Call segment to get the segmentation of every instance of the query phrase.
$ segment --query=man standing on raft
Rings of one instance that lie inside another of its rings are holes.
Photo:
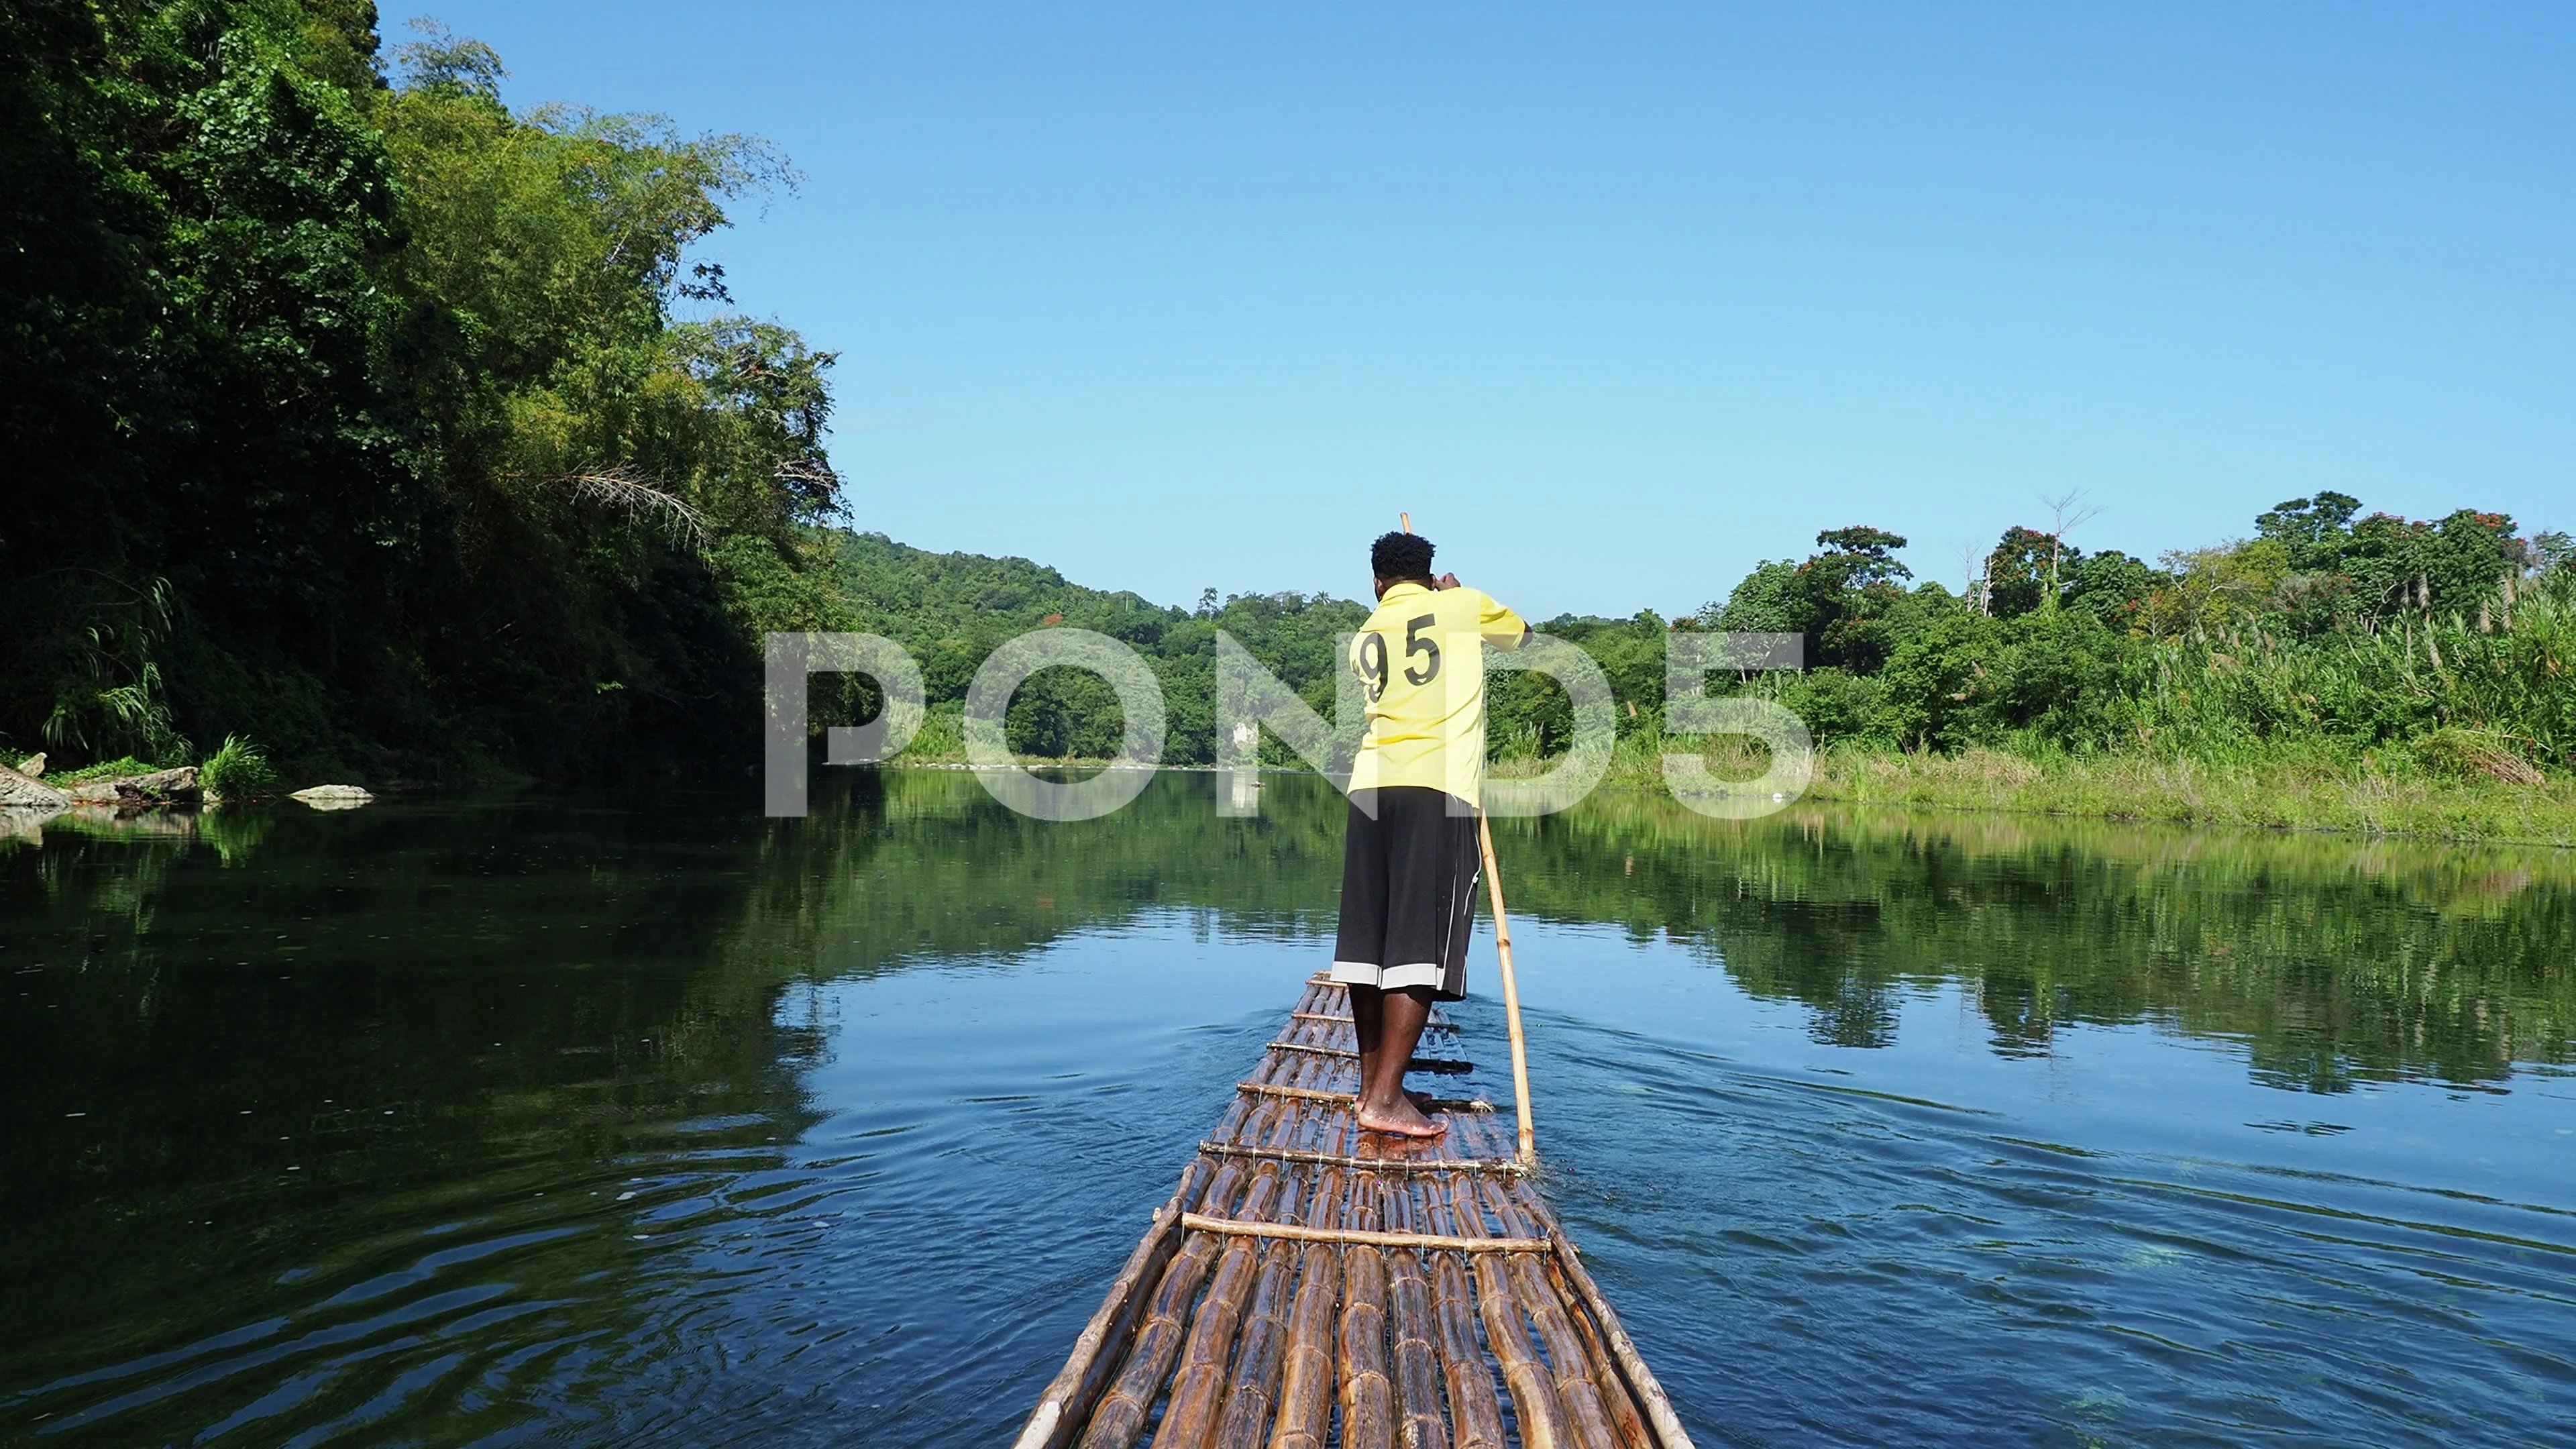
[[[1465,954],[1480,863],[1476,827],[1485,757],[1483,643],[1516,650],[1532,636],[1524,620],[1481,591],[1460,585],[1454,574],[1431,577],[1434,546],[1420,535],[1397,531],[1379,537],[1370,550],[1378,605],[1354,641],[1350,662],[1362,681],[1367,701],[1367,729],[1352,770],[1338,938],[1330,979],[1348,987],[1362,1067],[1356,1117],[1362,1130],[1412,1137],[1438,1137],[1445,1129],[1404,1094],[1403,1078],[1434,1001],[1463,1000]]]

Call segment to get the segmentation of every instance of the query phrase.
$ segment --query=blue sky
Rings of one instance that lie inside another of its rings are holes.
[[[1361,592],[1365,542],[1407,508],[1450,566],[1535,616],[1695,608],[1764,557],[1804,556],[1817,529],[1864,522],[1906,534],[1917,574],[1959,583],[1961,554],[2075,489],[2105,509],[2073,541],[2145,554],[2244,534],[2272,502],[2332,487],[2414,517],[2473,503],[2542,527],[2576,526],[2576,5],[1728,6],[560,5],[525,0],[426,11],[502,52],[514,105],[561,99],[771,137],[806,175],[802,187],[708,242],[741,304],[841,353],[834,449],[856,524],[923,547],[1031,556],[1082,582],[1186,604],[1202,589]]]

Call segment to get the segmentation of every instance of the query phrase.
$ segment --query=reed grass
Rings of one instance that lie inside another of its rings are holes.
[[[198,779],[203,795],[211,802],[237,801],[251,798],[274,786],[278,777],[261,750],[239,735],[227,735],[221,747],[200,766]]]
[[[1845,742],[1820,749],[1802,799],[1925,810],[2030,813],[2122,820],[2343,832],[2452,841],[2576,846],[2576,782],[2557,774],[2518,784],[2444,764],[2439,734],[2414,746],[2347,753],[2316,742],[2210,748],[2201,753],[2147,750],[2076,753],[2030,741],[2015,749],[1974,748],[1944,755]],[[1620,741],[1603,786],[1613,789],[1662,791],[1661,756],[1700,752],[1716,773],[1743,780],[1757,776],[1769,765],[1766,751],[1741,738],[1679,738],[1639,733]],[[1494,767],[1497,776],[1536,771],[1507,761]]]

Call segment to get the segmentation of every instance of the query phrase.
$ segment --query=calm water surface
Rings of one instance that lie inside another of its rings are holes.
[[[1006,1443],[1196,1141],[1330,942],[1341,817],[1320,781],[1277,778],[1258,822],[1217,819],[1208,776],[1165,776],[1128,812],[1079,825],[1022,820],[956,774],[825,772],[847,790],[801,823],[760,820],[753,798],[513,798],[215,816],[184,837],[49,827],[0,851],[0,1440],[52,1445]],[[2491,1445],[2576,1443],[2576,865],[2567,855],[1813,811],[1734,826],[1640,796],[1503,828],[1551,1193],[1702,1445]],[[1489,1095],[1508,1097],[1499,1010],[1486,995],[1459,1010]]]

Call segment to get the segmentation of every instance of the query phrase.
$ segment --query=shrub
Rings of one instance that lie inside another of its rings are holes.
[[[116,779],[153,773],[162,767],[128,755],[117,759],[97,762],[76,770],[54,770],[46,776],[47,782],[59,788],[105,779]]]
[[[238,735],[228,735],[217,752],[202,764],[199,771],[199,787],[208,800],[239,800],[251,798],[276,783],[276,776],[262,752],[249,741]]]
[[[1986,616],[1962,613],[1937,619],[1896,648],[1881,675],[1885,691],[1881,708],[1887,730],[1905,747],[1950,750],[1972,742],[1983,697],[1990,689],[2000,658],[1998,622]]]
[[[2109,629],[2089,613],[2063,610],[2034,614],[2012,622],[2004,631],[2008,642],[1994,681],[1981,700],[1987,736],[2028,729],[2053,744],[2079,748],[2112,744],[2132,726],[2135,712],[2131,702],[2143,684],[2140,646]]]
[[[1778,702],[1805,721],[1817,745],[1851,741],[1893,742],[1894,736],[1882,708],[1887,689],[1879,678],[1851,674],[1841,669],[1827,666],[1796,675],[1778,689]]]

